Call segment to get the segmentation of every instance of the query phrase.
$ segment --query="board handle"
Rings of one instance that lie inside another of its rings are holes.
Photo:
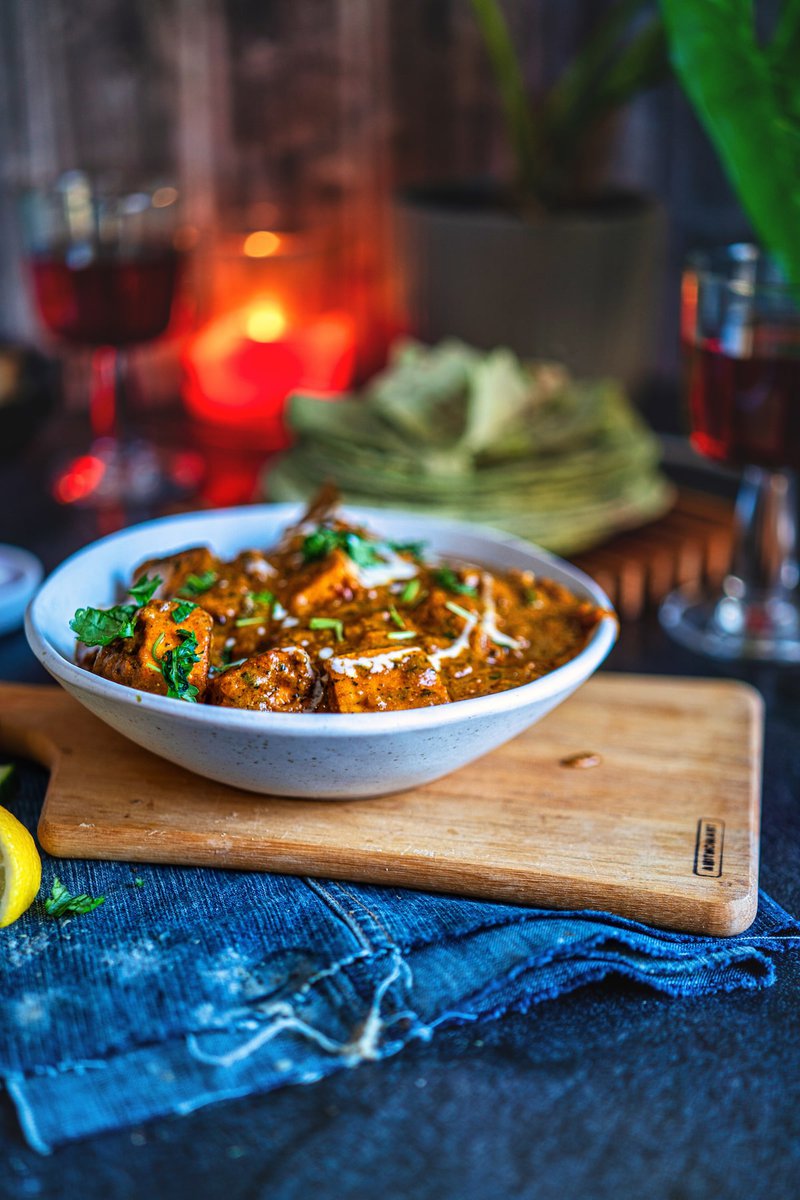
[[[60,763],[67,734],[72,745],[80,733],[65,701],[65,695],[60,688],[44,685],[4,684],[2,702],[0,706],[0,751],[29,758],[53,771]]]

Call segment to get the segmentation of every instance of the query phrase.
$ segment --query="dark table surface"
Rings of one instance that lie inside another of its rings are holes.
[[[429,1045],[412,1045],[396,1058],[340,1073],[307,1087],[294,1087],[73,1144],[44,1159],[25,1147],[9,1099],[0,1093],[0,1197],[87,1200],[147,1195],[242,1198],[371,1197],[377,1194],[418,1200],[485,1200],[646,1197],[651,1200],[793,1198],[800,1195],[800,953],[780,960],[778,982],[771,990],[688,1000],[665,999],[623,982],[595,986],[483,1026],[441,1032]],[[800,669],[717,667],[671,645],[652,618],[624,628],[608,669],[748,679],[760,689],[766,701],[761,884],[794,915],[800,913]],[[0,467],[0,540],[28,546],[51,568],[69,552],[98,534],[94,517],[60,510],[46,498],[40,460],[30,456]],[[20,633],[0,638],[0,680],[46,681]]]

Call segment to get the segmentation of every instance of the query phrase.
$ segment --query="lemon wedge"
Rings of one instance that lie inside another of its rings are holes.
[[[0,805],[0,928],[10,925],[20,917],[31,905],[39,889],[41,881],[41,860],[33,838],[29,832],[12,813]]]

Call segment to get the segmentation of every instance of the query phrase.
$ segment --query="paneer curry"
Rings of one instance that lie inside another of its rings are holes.
[[[107,609],[79,608],[70,624],[78,639],[77,662],[89,671],[129,687],[190,702],[268,712],[368,713],[438,705],[506,690],[537,679],[578,655],[605,613],[557,583],[521,570],[491,571],[477,564],[439,560],[423,543],[393,542],[338,518],[334,498],[325,492],[272,549],[245,551],[225,562],[206,547],[194,547],[144,562],[134,570],[126,601]]]

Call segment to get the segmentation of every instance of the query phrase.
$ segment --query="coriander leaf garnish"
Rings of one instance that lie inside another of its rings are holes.
[[[393,604],[390,604],[388,609],[389,615],[392,621],[400,630],[404,630],[406,627],[404,621]]]
[[[199,606],[193,602],[187,600],[181,602],[178,606],[172,613],[172,618],[175,623],[180,624]]]
[[[160,576],[156,575],[151,579],[145,574],[139,578],[133,586],[129,589],[129,593],[134,599],[139,607],[143,606],[150,602],[155,592],[163,581]]]
[[[134,634],[137,609],[136,605],[117,605],[105,610],[89,607],[78,609],[69,623],[71,629],[76,633],[77,640],[88,646],[105,646],[117,638],[131,638]]]
[[[200,689],[189,682],[189,675],[194,665],[200,661],[200,657],[196,654],[197,640],[195,633],[185,629],[179,629],[178,633],[182,643],[177,647],[166,651],[160,661],[161,672],[168,686],[167,696],[194,703]]]
[[[248,660],[245,658],[241,658],[237,660],[227,662],[213,669],[215,674],[219,675],[229,670],[229,669],[243,665]]]
[[[136,604],[116,605],[107,609],[100,609],[91,607],[79,608],[69,623],[78,640],[88,646],[106,646],[117,638],[129,638],[134,636],[137,610],[149,602],[162,580],[158,575],[150,579],[145,574],[131,587],[129,594],[134,597]]]
[[[399,598],[401,603],[407,604],[411,604],[418,598],[421,588],[421,584],[419,578],[413,578],[407,582],[402,591]]]
[[[403,542],[389,541],[385,544],[396,553],[408,555],[415,560],[419,561],[424,558],[424,552],[428,542],[422,541]]]
[[[252,603],[256,605],[271,606],[275,600],[275,595],[271,592],[266,590],[257,592],[250,591],[246,595]]]
[[[329,629],[333,631],[335,639],[338,643],[343,640],[343,622],[339,619],[323,617],[312,617],[309,622],[309,628],[313,630],[322,630]]]
[[[534,588],[524,588],[524,597],[527,604],[532,606],[539,607],[541,606],[541,601],[538,590]]]
[[[472,596],[477,596],[477,590],[475,587],[462,582],[456,573],[450,568],[444,567],[438,569],[433,572],[433,577],[436,582],[445,589],[454,593]]]
[[[324,526],[320,526],[305,538],[302,545],[302,554],[305,562],[310,562],[325,558],[336,549],[341,549],[360,567],[372,566],[384,560],[380,552],[382,547],[380,543],[371,542],[360,535],[350,530],[334,530]]]
[[[91,912],[105,902],[105,897],[101,896],[93,898],[85,894],[71,895],[61,882],[58,877],[54,877],[50,896],[44,900],[45,909],[48,915],[55,918],[67,915],[77,915]]]
[[[196,597],[211,589],[218,577],[217,573],[212,570],[208,570],[199,574],[190,573],[179,590],[178,595],[183,596],[187,595]]]

